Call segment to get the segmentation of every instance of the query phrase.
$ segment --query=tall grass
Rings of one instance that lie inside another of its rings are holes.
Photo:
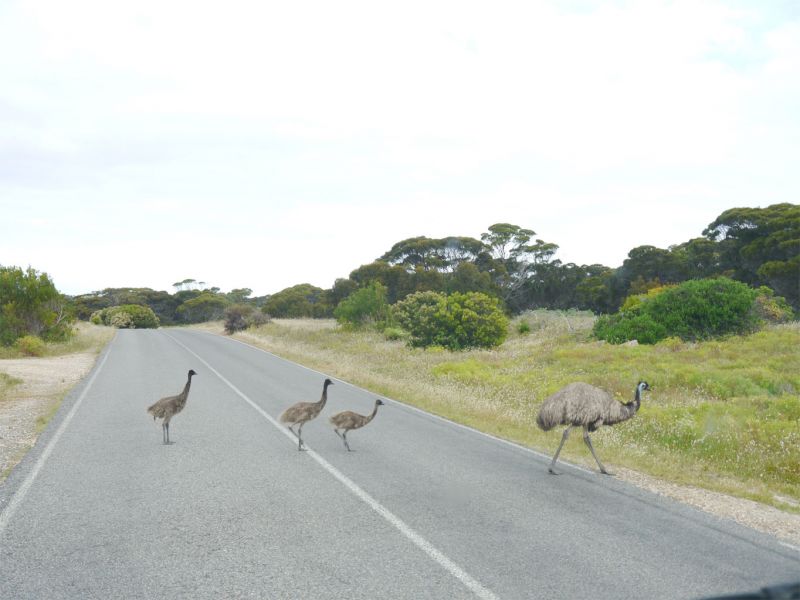
[[[628,467],[679,483],[690,484],[774,504],[788,510],[800,511],[776,497],[800,498],[800,323],[778,325],[753,335],[699,343],[669,339],[652,346],[612,346],[589,338],[594,317],[588,313],[535,311],[521,315],[510,325],[510,337],[499,349],[452,352],[441,349],[411,349],[401,341],[388,341],[380,333],[339,330],[332,321],[279,320],[236,337],[350,382],[476,428],[551,453],[558,442],[558,434],[542,432],[535,427],[535,416],[543,399],[571,381],[583,381],[604,388],[623,401],[631,400],[638,380],[647,380],[654,390],[646,396],[639,414],[631,421],[598,431],[592,438],[604,462]],[[565,446],[564,456],[595,468],[578,435]]]

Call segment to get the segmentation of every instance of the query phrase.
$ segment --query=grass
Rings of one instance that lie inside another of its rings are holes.
[[[14,387],[22,383],[21,379],[14,377],[0,371],[0,402],[2,402],[8,398]]]
[[[66,342],[48,342],[44,344],[44,352],[40,355],[44,357],[53,356],[60,356],[83,352],[90,352],[99,353],[106,344],[113,336],[116,329],[79,321],[73,328],[73,335]],[[0,346],[0,359],[5,359],[28,358],[14,346]]]
[[[560,432],[543,433],[534,424],[541,401],[571,381],[582,381],[605,388],[623,402],[632,399],[636,382],[643,378],[653,386],[634,420],[593,433],[594,444],[606,464],[626,467],[677,483],[693,485],[771,504],[789,511],[800,512],[800,389],[800,323],[774,326],[753,335],[700,343],[685,343],[673,338],[652,346],[612,346],[589,338],[594,319],[589,313],[536,311],[523,314],[511,323],[509,338],[499,349],[452,352],[438,348],[413,350],[399,340],[391,341],[375,331],[344,331],[330,321],[300,320],[276,320],[257,329],[236,334],[238,338],[331,375],[464,424],[551,454],[560,440]],[[596,468],[579,435],[572,436],[561,455],[570,460]],[[207,327],[220,333],[221,324]]]

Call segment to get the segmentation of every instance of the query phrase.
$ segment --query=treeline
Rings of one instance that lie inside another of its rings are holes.
[[[599,314],[614,314],[627,298],[674,283],[723,276],[755,287],[766,286],[785,299],[797,313],[800,309],[800,206],[786,203],[762,208],[736,208],[725,211],[702,231],[702,236],[664,249],[645,245],[631,249],[621,267],[613,268],[600,264],[580,265],[562,262],[555,258],[559,245],[537,238],[535,232],[510,223],[496,223],[478,238],[452,236],[439,239],[416,237],[397,242],[381,257],[352,271],[347,278],[337,279],[329,290],[301,283],[269,296],[253,297],[251,288],[239,288],[223,294],[220,289],[189,278],[174,284],[174,293],[146,288],[111,288],[71,297],[61,296],[47,275],[30,268],[0,267],[0,344],[9,345],[27,335],[55,341],[69,336],[73,319],[108,321],[116,317],[112,307],[135,305],[149,307],[161,325],[187,324],[220,319],[230,310],[244,322],[259,322],[253,311],[274,317],[331,317],[344,300],[361,291],[380,289],[381,301],[393,306],[416,292],[434,292],[446,294],[479,292],[498,299],[506,313],[513,314],[536,308],[591,310]]]
[[[633,248],[621,266],[615,269],[599,264],[582,265],[563,263],[555,257],[559,245],[536,238],[535,231],[506,223],[493,224],[479,239],[455,236],[436,239],[417,237],[398,242],[380,258],[351,272],[348,278],[338,279],[328,291],[304,283],[269,296],[262,309],[275,317],[330,317],[337,305],[356,290],[377,282],[386,287],[388,303],[393,304],[416,292],[482,292],[501,299],[507,311],[513,314],[536,308],[564,309],[575,308],[606,314],[616,312],[628,296],[645,293],[650,289],[695,279],[725,276],[753,287],[767,286],[786,299],[795,310],[800,309],[800,206],[785,203],[762,208],[735,208],[724,212],[702,231],[702,236],[664,249],[647,245]]]
[[[172,285],[177,290],[171,294],[165,291],[158,291],[148,288],[111,288],[71,297],[71,303],[75,316],[82,320],[89,320],[94,313],[117,306],[132,305],[148,306],[155,314],[161,325],[191,324],[220,319],[227,308],[232,305],[246,303],[259,307],[266,301],[266,297],[251,298],[252,290],[248,288],[235,289],[227,293],[221,293],[218,287],[207,287],[204,282],[191,279],[186,279]]]

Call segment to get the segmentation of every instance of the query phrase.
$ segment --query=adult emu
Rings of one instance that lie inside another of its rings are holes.
[[[641,380],[636,387],[634,401],[623,404],[616,400],[607,392],[595,386],[579,382],[569,384],[545,399],[537,416],[537,425],[546,432],[559,425],[567,425],[560,444],[553,458],[548,470],[552,474],[557,474],[554,468],[561,450],[573,427],[583,427],[583,440],[589,448],[599,467],[602,474],[611,475],[600,462],[591,443],[589,434],[603,425],[612,425],[631,419],[640,408],[642,392],[651,389],[647,382]]]
[[[166,397],[159,400],[151,406],[147,408],[147,412],[153,415],[153,419],[162,418],[162,439],[164,444],[170,444],[169,435],[169,425],[171,418],[183,410],[187,402],[192,376],[196,375],[195,371],[191,369],[188,372],[188,378],[183,390],[177,395]]]

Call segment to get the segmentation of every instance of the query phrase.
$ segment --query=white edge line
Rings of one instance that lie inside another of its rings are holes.
[[[109,343],[108,350],[84,387],[80,395],[58,427],[55,433],[49,441],[23,482],[16,491],[0,515],[0,534],[2,534],[10,520],[27,494],[61,436],[70,423],[106,362],[111,350]]]
[[[424,410],[411,405],[393,399],[386,398],[401,407],[427,416],[490,439],[545,459],[550,462],[550,456],[512,441],[504,439]],[[295,365],[314,373],[325,376],[325,374],[254,345],[235,338],[226,338],[233,341]],[[560,460],[558,465],[563,465],[591,475],[598,475],[594,471],[565,461]],[[800,554],[800,547],[778,539],[779,544]],[[706,515],[711,514],[696,506],[689,504],[683,504]],[[368,394],[374,393],[361,387],[345,381],[349,385]],[[208,332],[199,332],[218,337],[222,336]],[[655,495],[662,496],[660,493]]]
[[[401,407],[421,414],[465,430],[511,447],[534,455],[545,460],[549,463],[553,457],[541,452],[520,444],[491,434],[424,410],[409,404],[384,396],[389,401]],[[235,338],[225,338],[290,363],[324,377],[328,375],[254,345]],[[599,475],[594,471],[586,468],[560,459],[557,464],[568,467],[593,476]],[[368,394],[374,394],[374,392],[361,387],[339,378],[340,380],[354,388]],[[201,331],[197,332],[217,337],[224,337],[217,334]]]
[[[779,544],[796,552],[800,553],[800,546],[798,546],[791,544],[790,543],[778,540]]]
[[[497,596],[492,591],[485,587],[394,514],[312,449],[308,448],[307,455],[311,457],[331,475],[345,486],[354,494],[399,531],[408,539],[458,580],[478,597],[484,600],[497,600]],[[174,337],[164,332],[167,336],[195,357],[233,391],[266,419],[270,423],[294,442],[297,438],[284,427],[196,353]]]

